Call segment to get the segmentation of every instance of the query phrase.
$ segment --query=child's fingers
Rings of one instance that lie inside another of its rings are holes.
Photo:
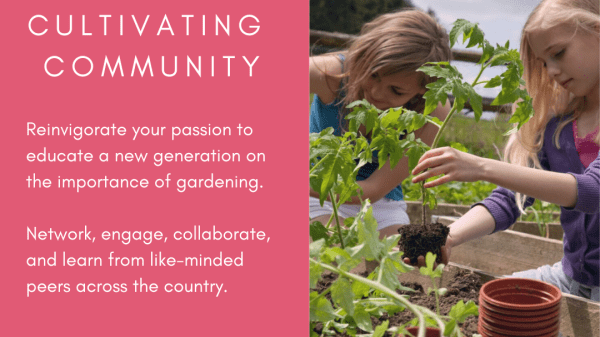
[[[442,166],[438,166],[422,173],[412,179],[412,183],[417,183],[421,181],[425,180],[438,175],[445,174],[445,168]]]
[[[419,256],[417,259],[417,264],[415,265],[411,263],[410,259],[405,257],[403,260],[404,263],[417,267],[426,267],[425,259],[423,256]]]
[[[424,153],[419,160],[418,163],[420,163],[425,160],[431,157],[434,157],[443,154],[446,148],[448,147],[444,147],[442,148],[438,148],[430,150]]]
[[[427,169],[429,169],[437,167],[443,164],[445,161],[444,157],[440,155],[437,155],[437,156],[424,160],[421,162],[413,169],[412,174],[415,175]]]
[[[450,175],[446,175],[444,176],[439,178],[433,181],[425,183],[424,186],[425,188],[429,188],[433,187],[452,181],[452,179]]]

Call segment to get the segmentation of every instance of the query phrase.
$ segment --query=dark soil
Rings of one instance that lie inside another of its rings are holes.
[[[479,276],[469,271],[461,270],[456,274],[454,278],[447,287],[448,291],[444,296],[440,298],[440,314],[447,315],[452,307],[462,299],[466,304],[470,299],[478,305],[479,290],[482,286],[481,281]],[[435,298],[434,294],[427,295],[421,284],[411,283],[403,283],[403,286],[411,288],[416,292],[411,292],[397,291],[402,295],[409,295],[411,303],[425,307],[434,312],[436,311]],[[378,318],[372,317],[373,329],[384,321],[389,320],[390,327],[399,326],[408,322],[416,317],[409,310],[405,310],[390,317],[386,314]],[[469,317],[463,324],[459,324],[462,332],[465,336],[470,337],[477,332],[478,317]],[[319,282],[316,289],[319,293],[328,288],[337,277],[333,274],[326,274]],[[323,326],[319,323],[314,330],[320,334]],[[335,337],[349,337],[344,333],[338,333]],[[390,334],[386,333],[384,337],[390,337]],[[367,333],[363,331],[358,331],[361,333]]]
[[[449,231],[449,227],[439,223],[422,225],[420,224],[413,224],[400,227],[398,231],[401,235],[399,246],[400,251],[404,252],[404,257],[409,258],[412,264],[416,265],[418,256],[426,256],[427,252],[431,252],[437,256],[436,260],[438,263],[442,263],[441,251],[441,247],[445,245]]]

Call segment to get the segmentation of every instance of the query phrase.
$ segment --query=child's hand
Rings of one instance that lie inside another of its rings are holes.
[[[429,168],[429,170],[420,174],[412,179],[413,184],[444,173],[444,176],[433,181],[425,183],[426,188],[434,187],[450,181],[454,181],[471,182],[480,180],[482,175],[484,159],[449,147],[444,147],[427,151],[420,159],[418,164],[411,173],[415,175]]]
[[[451,250],[453,245],[451,236],[448,236],[446,242],[445,246],[441,246],[441,250],[442,264],[447,265],[449,261]],[[418,260],[416,267],[426,267],[426,264],[424,256],[419,256],[417,260]],[[407,264],[412,265],[409,258],[405,258],[404,257],[403,262]],[[437,263],[435,263],[433,268],[437,268]]]

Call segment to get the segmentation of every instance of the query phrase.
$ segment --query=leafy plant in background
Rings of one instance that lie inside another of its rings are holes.
[[[489,88],[501,86],[501,91],[492,104],[501,105],[521,100],[510,121],[519,127],[532,116],[531,100],[521,88],[523,67],[517,51],[509,49],[508,43],[504,46],[491,46],[477,25],[461,19],[456,21],[450,35],[452,47],[461,34],[468,47],[479,46],[483,51],[480,72],[471,84],[464,82],[462,74],[447,62],[430,63],[420,68],[422,72],[439,79],[427,86],[425,110],[422,114],[399,107],[381,111],[365,100],[353,102],[346,107],[353,110],[346,116],[349,131],[337,137],[331,128],[310,136],[310,184],[312,189],[319,192],[321,205],[328,199],[332,203],[333,213],[326,225],[316,222],[311,224],[310,269],[311,288],[315,287],[324,270],[338,274],[338,279],[323,293],[310,292],[311,334],[317,322],[323,324],[322,335],[329,335],[337,331],[344,331],[354,336],[358,329],[369,332],[373,336],[382,336],[385,331],[400,333],[403,327],[389,328],[387,321],[373,330],[370,315],[379,317],[385,312],[389,314],[408,309],[417,316],[420,337],[424,336],[426,323],[437,325],[450,336],[462,336],[457,322],[462,322],[466,316],[475,313],[472,305],[459,302],[447,318],[427,309],[412,304],[403,296],[397,295],[396,290],[407,290],[398,281],[399,274],[413,269],[401,261],[403,253],[395,250],[399,239],[398,234],[379,241],[376,223],[368,200],[361,200],[363,210],[354,218],[348,218],[341,224],[337,215],[337,207],[354,196],[360,197],[360,186],[355,182],[359,168],[377,158],[380,168],[389,160],[393,169],[406,154],[411,170],[415,167],[420,157],[430,148],[413,134],[428,122],[440,127],[431,148],[436,147],[453,114],[463,109],[466,102],[470,100],[477,122],[482,115],[482,97],[474,91],[474,86],[482,84]],[[450,93],[456,98],[445,122],[429,115],[440,103],[445,105]],[[380,265],[366,278],[349,272],[363,260],[377,261]],[[488,81],[478,81],[486,68],[500,65],[508,67],[504,73]],[[423,215],[426,203],[433,209],[437,203],[435,194],[421,187],[420,192],[423,203]],[[423,271],[435,279],[442,269],[433,269],[433,260]],[[369,140],[358,130],[361,125],[365,127]],[[436,299],[443,291],[435,287]],[[453,147],[464,150],[464,146],[457,143]]]

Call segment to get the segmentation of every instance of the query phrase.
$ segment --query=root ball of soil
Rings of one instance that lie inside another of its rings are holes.
[[[404,252],[404,257],[409,258],[412,264],[417,264],[417,258],[420,256],[426,256],[427,252],[431,252],[437,256],[436,261],[441,264],[441,247],[445,245],[449,231],[449,227],[439,223],[422,225],[420,224],[413,224],[400,227],[398,231],[401,235],[399,246],[400,251]]]

